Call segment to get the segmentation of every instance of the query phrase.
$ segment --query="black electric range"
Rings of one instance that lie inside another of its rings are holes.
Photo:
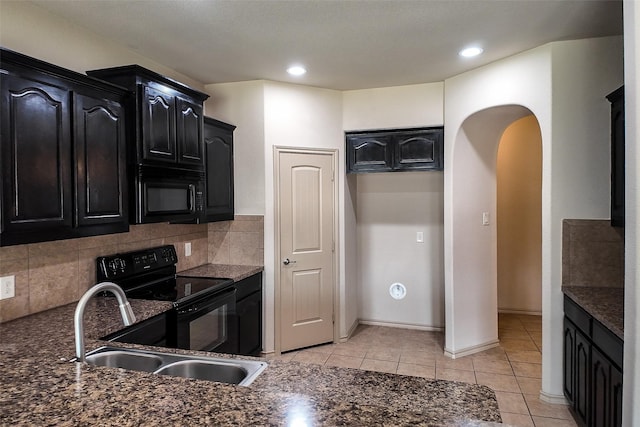
[[[172,302],[174,307],[178,308],[229,288],[234,284],[233,280],[224,278],[192,278],[178,277],[176,271],[177,255],[173,244],[97,258],[97,282],[110,281],[122,287],[128,298],[164,301]]]
[[[176,276],[177,253],[173,244],[97,258],[97,282],[108,281],[115,283],[121,287],[128,298],[173,302],[174,309],[166,314],[166,326],[164,334],[160,330],[164,321],[157,321],[148,329],[137,327],[133,336],[136,341],[124,341],[130,339],[120,334],[118,341],[163,346],[193,350],[212,351],[235,354],[238,350],[238,328],[236,318],[236,288],[233,280],[224,278],[197,278]],[[145,336],[154,336],[153,341],[147,341]]]

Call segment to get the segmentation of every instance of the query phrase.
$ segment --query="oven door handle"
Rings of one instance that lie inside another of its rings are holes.
[[[233,296],[234,303],[236,290],[234,287],[216,295],[213,299],[191,305],[187,304],[187,307],[177,310],[177,315],[186,315],[196,313],[205,309],[212,307],[224,305],[221,302]]]

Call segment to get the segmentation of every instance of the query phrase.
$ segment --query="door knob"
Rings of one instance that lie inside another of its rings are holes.
[[[284,265],[295,264],[296,262],[295,260],[293,261],[288,258],[286,258],[283,262]]]

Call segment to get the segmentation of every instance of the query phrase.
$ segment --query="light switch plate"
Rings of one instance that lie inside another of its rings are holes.
[[[13,298],[15,295],[15,276],[7,276],[0,278],[0,300],[4,299]]]
[[[424,243],[424,233],[420,231],[416,233],[416,242],[419,243]]]
[[[187,242],[186,244],[185,242],[185,256],[187,257],[191,256],[191,242]]]
[[[488,226],[490,223],[490,217],[489,212],[483,212],[482,215],[482,225],[484,226]]]

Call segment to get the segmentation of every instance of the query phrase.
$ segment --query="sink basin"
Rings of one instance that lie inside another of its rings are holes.
[[[241,383],[248,375],[248,371],[240,366],[216,362],[212,362],[196,360],[186,360],[170,364],[156,371],[157,374],[168,375],[214,381],[235,384]]]
[[[87,363],[99,366],[113,367],[146,372],[153,372],[162,365],[163,361],[160,357],[154,355],[117,350],[113,350],[92,354],[86,357]]]
[[[105,346],[88,353],[86,357],[86,362],[92,365],[110,367],[114,367],[137,371],[150,372],[156,374],[220,382],[245,386],[250,385],[267,366],[265,362],[241,359],[231,359],[211,357],[182,355],[178,354],[112,347]]]

